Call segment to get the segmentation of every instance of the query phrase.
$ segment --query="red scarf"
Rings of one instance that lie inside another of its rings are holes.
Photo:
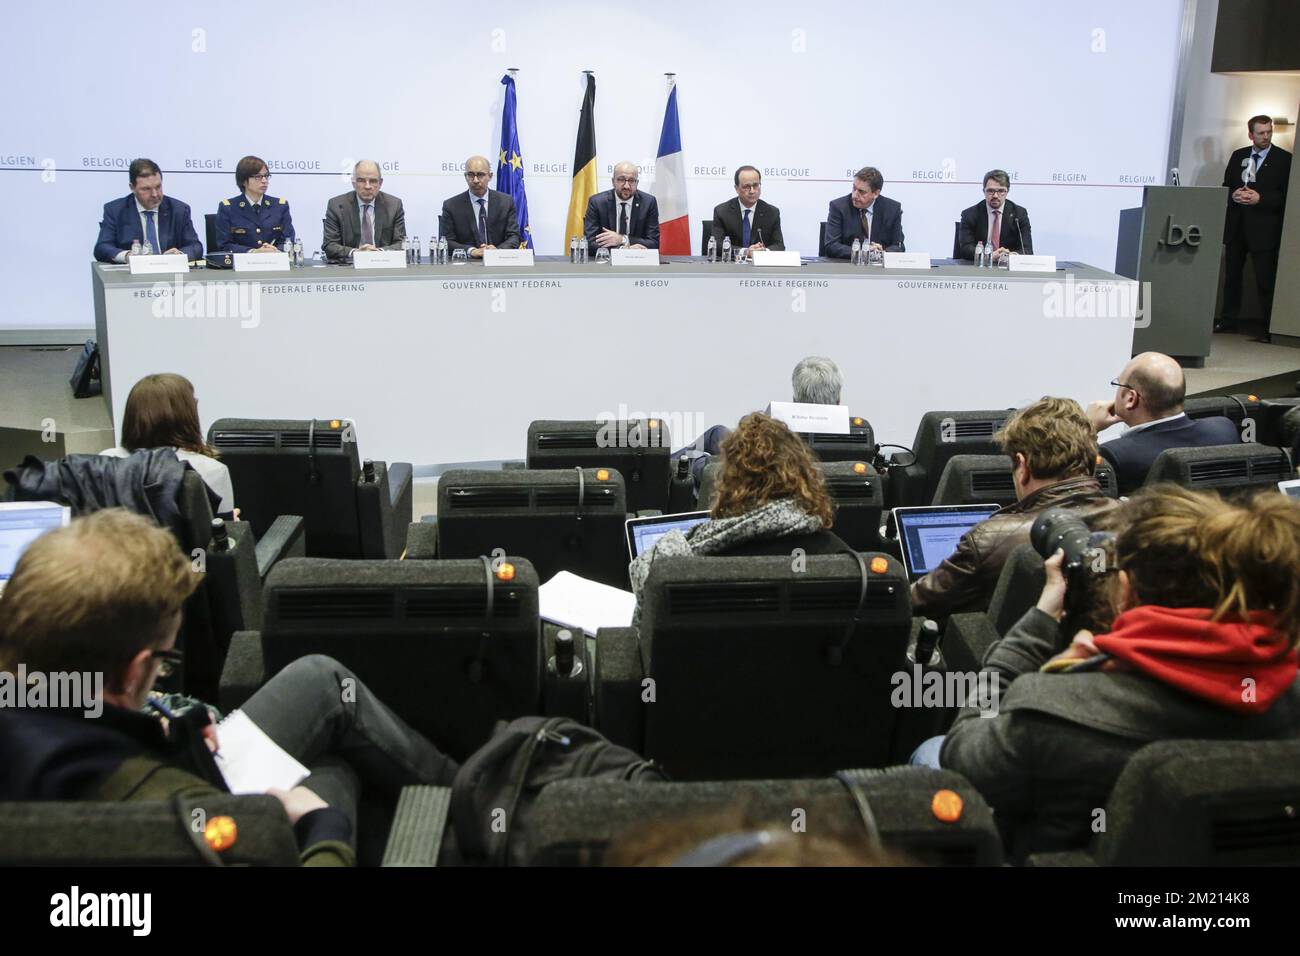
[[[1117,616],[1110,632],[1093,638],[1097,649],[1141,672],[1195,696],[1241,714],[1262,714],[1294,681],[1298,668],[1296,650],[1289,648],[1285,636],[1274,627],[1275,617],[1272,611],[1253,611],[1247,620],[1234,617],[1211,621],[1212,610],[1197,608],[1169,608],[1144,604]]]

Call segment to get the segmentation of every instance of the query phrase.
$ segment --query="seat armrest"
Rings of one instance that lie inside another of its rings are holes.
[[[228,713],[242,706],[265,681],[264,665],[260,632],[254,631],[238,631],[232,637],[220,680],[218,703],[223,713]]]
[[[414,785],[402,787],[382,863],[383,867],[429,867],[436,866],[448,820],[452,790],[448,787]]]
[[[419,522],[410,523],[407,529],[406,546],[403,556],[408,559],[432,559],[437,557],[438,530],[436,516],[427,516]]]
[[[508,460],[502,462],[501,470],[506,471],[525,470],[527,466],[525,460]]]
[[[596,668],[594,697],[595,711],[595,726],[610,740],[639,752],[644,748],[644,707],[641,697],[644,674],[640,652],[638,631],[635,627],[598,629],[596,640]]]
[[[568,628],[573,637],[574,651],[574,673],[562,677],[550,665],[555,655],[556,635],[565,628],[549,622],[543,622],[542,630],[544,675],[543,696],[543,711],[546,716],[565,716],[584,724],[591,725],[591,688],[593,676],[593,664],[587,652],[587,641],[585,633],[575,628]]]
[[[392,507],[392,514],[390,526],[396,536],[400,535],[407,525],[411,523],[413,510],[413,467],[411,463],[401,462],[393,462],[387,466],[389,491],[389,497]]]
[[[990,616],[984,612],[956,613],[949,618],[940,645],[948,670],[967,671],[979,671],[989,649],[999,638]]]
[[[204,567],[213,617],[212,625],[215,633],[221,636],[223,646],[226,637],[238,631],[260,628],[263,577],[258,566],[255,542],[251,524],[226,520],[223,524],[227,532],[230,546],[224,551],[215,551],[212,539],[207,542]]]
[[[305,523],[303,517],[292,515],[281,515],[276,518],[256,546],[256,555],[258,574],[263,580],[276,562],[283,558],[305,556]]]

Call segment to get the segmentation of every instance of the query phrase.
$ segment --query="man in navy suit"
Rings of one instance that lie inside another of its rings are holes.
[[[489,188],[491,165],[485,156],[472,156],[465,162],[465,174],[468,189],[444,201],[440,218],[440,235],[448,239],[449,250],[465,249],[470,257],[481,258],[485,249],[515,249],[521,246],[521,236],[516,208],[512,196]]]
[[[957,253],[957,259],[973,260],[976,242],[992,243],[995,263],[1010,253],[1033,254],[1032,233],[1027,210],[1008,199],[1011,178],[1004,170],[996,169],[986,173],[984,179],[984,201],[961,211]]]
[[[1161,452],[1173,448],[1200,447],[1240,443],[1236,425],[1230,419],[1220,416],[1193,420],[1184,413],[1185,379],[1182,369],[1174,359],[1161,353],[1147,351],[1133,358],[1113,383],[1117,393],[1112,401],[1092,401],[1087,411],[1095,433],[1121,422],[1129,426],[1122,436],[1099,445],[1100,452],[1114,468],[1120,494],[1130,494],[1143,484],[1152,465]]]
[[[190,261],[203,258],[203,248],[192,224],[190,207],[183,202],[163,195],[161,170],[152,160],[141,158],[133,161],[128,169],[132,194],[106,203],[94,252],[97,261],[122,263],[126,262],[133,241],[148,242],[153,253],[184,254]]]
[[[901,203],[880,195],[884,183],[882,175],[876,168],[868,166],[855,173],[852,193],[830,201],[825,238],[825,257],[830,258],[851,259],[851,246],[854,239],[862,240],[864,249],[898,252],[905,251]]]
[[[638,189],[639,175],[635,164],[624,160],[613,167],[613,189],[591,196],[585,215],[584,230],[587,241],[599,247],[605,248],[623,246],[625,239],[631,249],[657,249],[659,245],[659,215],[655,197]]]

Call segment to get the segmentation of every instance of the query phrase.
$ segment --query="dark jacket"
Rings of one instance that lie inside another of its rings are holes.
[[[1031,853],[1084,847],[1090,838],[1095,809],[1104,807],[1118,776],[1133,753],[1150,742],[1172,739],[1250,740],[1300,737],[1300,678],[1261,715],[1242,715],[1198,698],[1138,672],[1038,673],[1040,666],[1067,645],[1054,619],[1034,608],[989,649],[982,666],[997,679],[998,695],[995,717],[981,717],[978,708],[963,709],[945,738],[940,755],[940,766],[964,774],[991,805],[1014,860]]]
[[[1260,196],[1259,204],[1248,206],[1233,202],[1230,195],[1242,186],[1243,162],[1249,159],[1253,147],[1243,147],[1233,152],[1226,167],[1223,184],[1228,190],[1224,238],[1224,244],[1244,243],[1248,249],[1261,251],[1277,249],[1280,245],[1293,155],[1274,143],[1257,171],[1257,179],[1253,186]]]
[[[659,216],[657,201],[653,195],[637,190],[629,201],[629,221],[624,234],[628,236],[630,245],[642,245],[649,249],[657,249],[659,245]],[[594,242],[602,228],[617,232],[618,199],[613,189],[592,196],[589,200],[584,221],[584,233],[589,242]]]
[[[822,530],[811,533],[787,535],[773,538],[757,539],[742,542],[726,550],[715,552],[712,556],[726,557],[735,556],[790,556],[796,548],[801,549],[807,555],[851,554],[854,550],[835,534],[827,530]]]
[[[1007,199],[1004,203],[999,237],[1000,245],[1012,252],[1027,254],[1032,254],[1033,248],[1030,220],[1026,209]],[[976,243],[989,241],[989,216],[986,202],[982,201],[962,211],[960,218],[957,253],[957,259],[973,260]]]
[[[467,190],[445,200],[439,219],[440,236],[447,238],[450,251],[479,247],[477,227],[477,207]],[[487,201],[487,243],[501,249],[515,249],[521,246],[521,236],[515,204],[511,195],[489,189],[485,197]]]
[[[751,245],[761,240],[767,249],[778,251],[785,250],[781,228],[779,208],[758,199],[751,217]],[[717,240],[719,254],[725,237],[730,236],[733,249],[741,247],[743,235],[743,216],[740,200],[736,198],[718,205],[713,212],[712,236]]]
[[[0,801],[76,800],[136,802],[170,800],[179,796],[196,801],[228,790],[200,732],[208,717],[201,708],[173,722],[167,733],[155,717],[105,704],[101,716],[90,718],[79,711],[0,709],[0,765],[6,768],[0,779]],[[304,865],[351,865],[355,858],[349,844],[352,824],[340,810],[328,807],[302,816],[295,828]]]
[[[12,488],[12,501],[51,500],[70,506],[75,516],[106,508],[121,507],[152,518],[161,526],[179,531],[181,518],[177,503],[187,464],[180,462],[172,448],[140,449],[125,458],[88,454],[76,454],[48,463],[27,455],[19,466],[3,473]]]
[[[1227,417],[1215,416],[1203,419],[1184,418],[1157,424],[1134,433],[1127,433],[1118,438],[1099,445],[1100,453],[1114,466],[1120,495],[1129,495],[1144,483],[1152,465],[1160,453],[1168,449],[1190,447],[1202,447],[1240,443],[1240,435],[1235,424]]]
[[[120,251],[130,251],[133,241],[145,241],[134,194],[105,203],[99,232],[94,249],[94,257],[101,262],[113,262]],[[166,196],[159,205],[156,227],[160,248],[152,251],[156,254],[165,252],[170,248],[178,248],[190,261],[203,258],[203,246],[194,230],[190,207],[182,201]]]
[[[852,194],[830,201],[826,228],[824,256],[828,258],[850,259],[853,239],[864,239],[863,211],[852,206]],[[883,196],[878,196],[873,203],[870,242],[879,242],[885,251],[898,252],[905,251],[901,203]]]
[[[1030,543],[1029,532],[1036,517],[1050,506],[1080,511],[1082,518],[1089,523],[1117,506],[1117,502],[1105,496],[1094,476],[1085,476],[1061,481],[1040,489],[1014,504],[1006,506],[972,528],[960,540],[954,553],[937,568],[912,585],[913,613],[918,616],[941,617],[961,612],[985,610],[1007,558],[1018,545]]]
[[[362,227],[359,201],[355,190],[331,198],[328,202],[323,224],[323,251],[328,260],[345,261],[362,243]],[[399,198],[381,191],[374,197],[374,245],[381,250],[396,251],[401,249],[406,233],[403,204]]]

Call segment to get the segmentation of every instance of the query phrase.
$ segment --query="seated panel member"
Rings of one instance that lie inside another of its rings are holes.
[[[348,260],[355,251],[401,250],[406,236],[403,205],[400,199],[381,191],[383,180],[379,164],[372,160],[361,160],[355,164],[352,179],[354,191],[334,197],[328,201],[324,224],[323,244],[326,257],[331,260]]]
[[[755,166],[745,165],[737,169],[733,177],[737,197],[714,208],[712,233],[720,250],[724,238],[730,236],[733,250],[746,249],[751,251],[767,249],[779,251],[784,249],[779,209],[761,200],[761,174]]]
[[[613,172],[613,189],[591,196],[585,215],[584,231],[588,241],[599,247],[605,248],[622,246],[625,236],[631,249],[657,249],[659,245],[659,214],[655,197],[638,189],[639,175],[636,165],[626,160],[615,164]]]
[[[901,203],[880,195],[884,182],[881,173],[872,166],[861,168],[855,175],[852,192],[847,196],[832,200],[829,205],[825,243],[825,251],[828,258],[850,259],[853,239],[860,239],[871,248],[883,251],[898,252],[905,251]]]
[[[185,203],[163,194],[161,169],[152,160],[140,158],[133,161],[129,168],[131,195],[106,203],[94,252],[97,261],[122,263],[126,262],[133,241],[148,241],[154,253],[183,254],[191,261],[203,258],[203,248],[192,224],[190,207]]]
[[[271,175],[265,162],[256,156],[246,156],[237,163],[235,178],[241,194],[222,201],[217,210],[217,239],[219,251],[236,253],[285,251],[284,246],[296,238],[287,201],[282,198],[277,199],[266,194]]]
[[[485,249],[519,249],[521,236],[515,204],[511,195],[488,188],[491,175],[489,162],[484,156],[473,156],[466,161],[464,175],[469,188],[466,192],[455,195],[444,202],[440,216],[441,236],[447,238],[449,250],[466,249],[471,257],[481,258]]]
[[[1012,202],[1007,196],[1010,186],[1010,177],[1004,170],[994,169],[985,174],[984,181],[985,200],[962,211],[959,232],[958,258],[973,260],[976,242],[994,243],[994,255],[998,258],[1010,252],[1029,254],[1033,252],[1030,220],[1026,209]]]

